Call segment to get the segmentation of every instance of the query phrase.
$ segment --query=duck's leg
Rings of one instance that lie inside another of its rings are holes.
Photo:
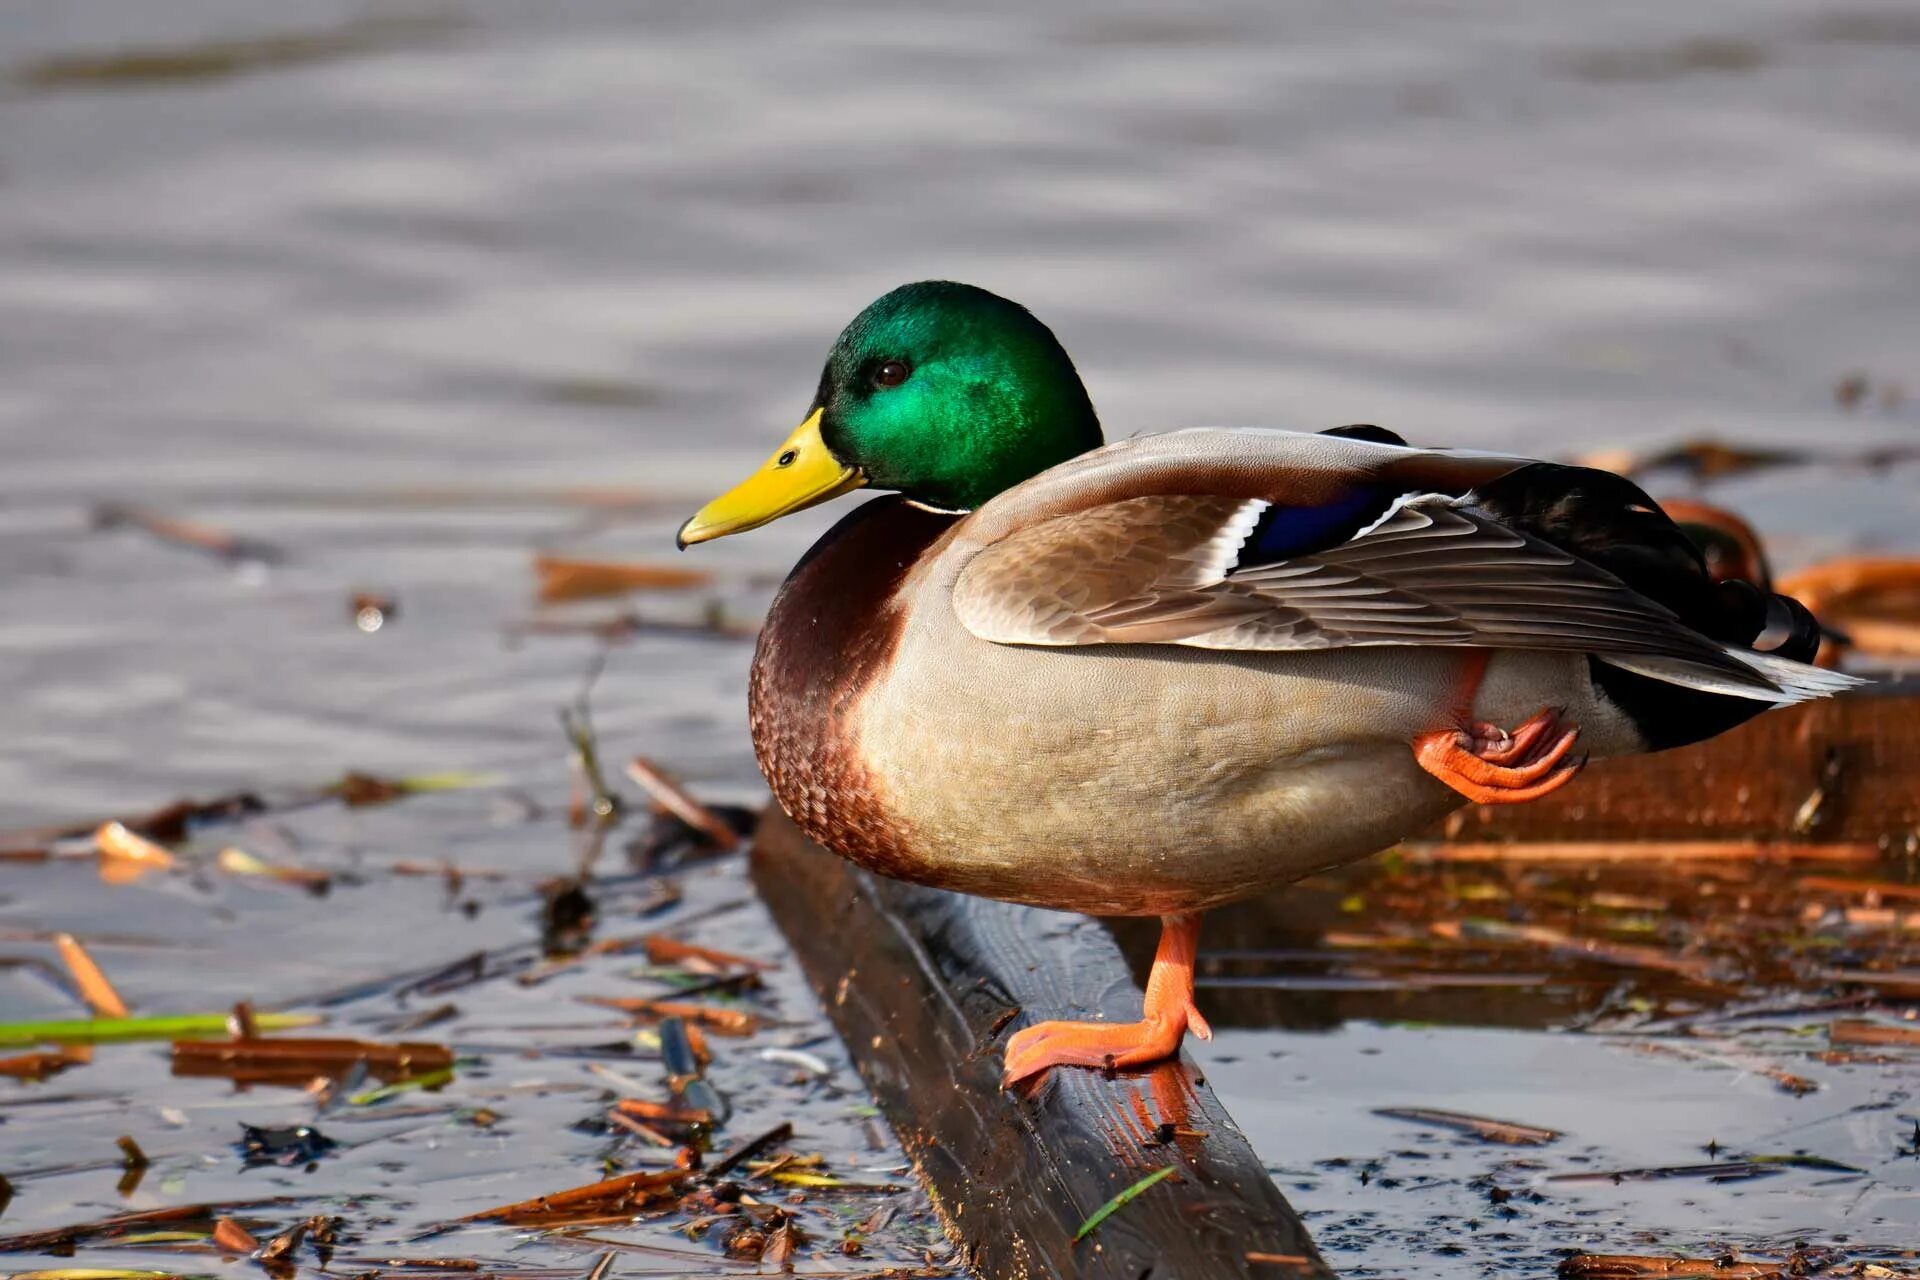
[[[1547,795],[1569,782],[1584,764],[1584,759],[1567,760],[1580,731],[1556,709],[1542,709],[1512,732],[1473,719],[1471,709],[1491,654],[1479,649],[1468,657],[1453,714],[1454,725],[1417,736],[1412,743],[1415,757],[1422,768],[1476,804],[1517,803]]]
[[[1022,1030],[1011,1038],[1005,1051],[1003,1088],[1053,1066],[1069,1065],[1114,1068],[1138,1066],[1175,1055],[1188,1029],[1204,1040],[1211,1037],[1210,1028],[1193,1004],[1193,972],[1199,933],[1199,915],[1171,915],[1162,918],[1162,934],[1146,988],[1142,1021],[1131,1023],[1045,1021]]]

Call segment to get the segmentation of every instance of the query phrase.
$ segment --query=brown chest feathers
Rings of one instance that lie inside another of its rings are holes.
[[[749,682],[749,719],[756,757],[778,803],[809,836],[835,852],[880,872],[910,878],[920,860],[909,851],[908,835],[890,820],[874,780],[857,754],[850,721],[853,702],[889,662],[899,641],[905,617],[892,598],[918,557],[958,519],[917,508],[896,497],[884,497],[857,508],[820,539],[794,569],[777,594],[760,635]]]

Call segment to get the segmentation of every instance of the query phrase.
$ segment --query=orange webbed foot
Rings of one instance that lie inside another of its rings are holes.
[[[1584,759],[1567,760],[1580,732],[1556,710],[1542,709],[1510,734],[1492,725],[1477,724],[1470,730],[1437,730],[1418,736],[1412,746],[1421,767],[1457,792],[1478,804],[1517,803],[1548,795],[1571,781],[1585,763]]]
[[[1133,1023],[1051,1021],[1035,1024],[1017,1033],[1007,1044],[1002,1084],[1004,1088],[1054,1066],[1081,1066],[1122,1070],[1175,1056],[1188,1029],[1203,1039],[1211,1039],[1211,1031],[1204,1019],[1189,1005],[1184,1016],[1165,1016]]]
[[[1212,1031],[1193,1003],[1193,971],[1199,931],[1198,916],[1165,916],[1162,935],[1147,987],[1142,1021],[1130,1023],[1049,1021],[1022,1029],[1009,1040],[1005,1053],[1002,1086],[1006,1088],[1056,1065],[1119,1069],[1144,1065],[1175,1056],[1187,1031],[1208,1040]]]

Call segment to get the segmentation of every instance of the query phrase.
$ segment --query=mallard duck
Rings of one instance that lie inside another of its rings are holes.
[[[700,509],[678,532],[681,547],[744,531],[862,487],[894,491],[851,510],[792,570],[769,610],[752,666],[748,704],[755,752],[779,805],[818,843],[884,876],[1077,913],[1160,916],[1163,931],[1137,1024],[1039,1022],[1011,1038],[1004,1061],[1008,1085],[1053,1066],[1131,1067],[1176,1053],[1186,1031],[1210,1034],[1192,996],[1200,912],[1380,851],[1465,804],[1527,801],[1566,786],[1589,757],[1658,750],[1711,737],[1771,707],[1829,694],[1855,681],[1808,665],[1820,633],[1804,608],[1743,582],[1712,582],[1699,552],[1642,490],[1612,473],[1503,455],[1415,448],[1383,428],[1180,430],[1108,443],[1073,363],[1048,328],[1018,304],[967,284],[928,281],[897,288],[866,307],[833,344],[805,419],[747,481]]]

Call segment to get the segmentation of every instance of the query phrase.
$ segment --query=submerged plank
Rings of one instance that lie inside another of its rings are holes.
[[[1112,939],[1094,920],[931,890],[871,876],[812,844],[779,811],[770,808],[754,840],[752,867],[763,896],[922,1177],[951,1238],[982,1277],[1329,1277],[1307,1232],[1189,1057],[1124,1075],[1060,1068],[1010,1094],[1000,1089],[1001,1051],[1013,1030],[1045,1017],[1138,1019],[1141,995]],[[1104,1208],[1136,1186],[1140,1189],[1083,1232]]]

